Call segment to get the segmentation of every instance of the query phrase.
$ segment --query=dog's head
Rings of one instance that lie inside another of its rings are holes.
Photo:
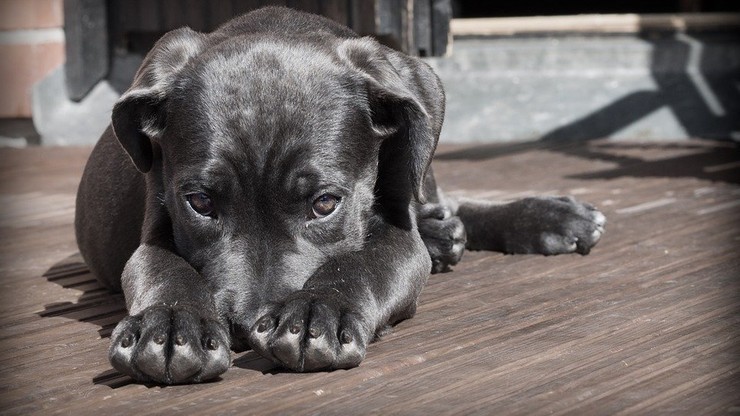
[[[411,228],[410,203],[424,198],[422,184],[434,150],[441,123],[443,96],[436,78],[426,65],[382,46],[368,38],[341,39],[323,36],[295,39],[262,36],[222,37],[180,29],[163,37],[145,59],[132,86],[113,108],[114,133],[138,169],[149,175],[149,183],[158,189],[157,202],[170,225],[177,252],[212,283],[221,311],[251,325],[258,313],[251,306],[277,300],[296,289],[328,258],[361,249],[376,219]]]

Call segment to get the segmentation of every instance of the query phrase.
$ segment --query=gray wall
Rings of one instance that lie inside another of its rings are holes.
[[[736,33],[676,34],[647,36],[576,36],[455,39],[452,56],[445,58],[433,58],[428,60],[444,82],[447,93],[447,115],[441,138],[442,142],[509,141],[544,139],[588,139],[604,137],[659,140],[697,137],[740,140],[740,42]]]

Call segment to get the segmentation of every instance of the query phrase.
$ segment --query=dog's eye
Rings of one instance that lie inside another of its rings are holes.
[[[320,196],[313,202],[312,209],[313,218],[322,218],[327,216],[334,212],[337,206],[340,201],[340,197],[334,195],[328,194],[324,194]]]
[[[203,216],[212,216],[214,212],[214,205],[210,197],[204,193],[201,192],[197,193],[187,194],[187,200],[192,209],[199,214]]]

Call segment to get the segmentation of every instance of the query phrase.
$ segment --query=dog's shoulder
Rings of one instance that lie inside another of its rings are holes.
[[[285,7],[271,6],[255,10],[235,18],[226,23],[215,31],[214,35],[230,37],[253,33],[259,33],[298,36],[315,35],[320,34],[329,35],[341,38],[349,38],[358,36],[354,31],[332,20],[325,17],[300,11]]]

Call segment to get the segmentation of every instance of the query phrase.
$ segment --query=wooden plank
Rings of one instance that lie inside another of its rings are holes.
[[[450,25],[452,18],[452,8],[450,0],[432,0],[432,24],[433,46],[433,52],[434,56],[443,56],[448,54],[452,37]]]
[[[169,31],[186,25],[185,11],[180,0],[162,0],[163,19],[162,20],[164,31]]]
[[[209,25],[211,8],[210,3],[199,0],[162,0],[163,19],[162,20],[164,32],[182,27],[187,26],[197,31],[206,31],[210,29]]]
[[[350,5],[351,27],[354,31],[363,36],[371,35],[376,33],[377,17],[376,5],[375,1],[357,0],[350,0]]]
[[[236,15],[234,9],[233,0],[212,0],[208,2],[207,7],[209,7],[209,30],[212,30],[231,19]]]
[[[137,0],[129,3],[131,3],[136,6],[137,14],[137,25],[130,28],[138,31],[158,33],[162,31],[163,10],[161,0]]]
[[[406,36],[406,21],[407,11],[406,7],[407,3],[405,0],[375,0],[376,20],[376,26],[373,34],[383,43],[395,49],[408,52],[408,45]]]
[[[432,38],[433,40],[432,28],[433,24],[431,0],[415,0],[413,3],[413,22],[414,32],[415,54],[422,57],[433,56],[434,54]]]
[[[321,10],[321,0],[290,0],[287,2],[287,6],[296,9],[308,12],[310,13],[319,14]]]
[[[172,413],[257,414],[329,413],[428,414],[727,414],[737,407],[740,388],[739,318],[740,288],[737,246],[740,224],[735,203],[740,197],[740,177],[734,164],[740,157],[738,148],[705,140],[654,145],[597,141],[588,143],[442,146],[434,163],[439,185],[462,195],[503,199],[545,192],[573,194],[598,204],[610,220],[604,238],[589,256],[505,256],[497,253],[469,252],[452,273],[431,276],[421,298],[416,318],[403,322],[381,340],[369,346],[367,359],[356,369],[326,373],[295,374],[282,371],[252,352],[233,354],[233,367],[216,383],[162,388],[135,384],[111,369],[106,357],[109,333],[124,313],[121,296],[106,293],[81,264],[74,242],[71,206],[81,170],[90,148],[0,150],[0,201],[6,209],[0,212],[0,381],[0,411],[4,414]]]
[[[350,19],[350,5],[348,0],[324,0],[319,2],[320,9],[319,14],[327,17],[341,24],[346,25],[350,24],[349,17]]]
[[[194,30],[203,32],[204,31],[210,30],[209,24],[210,16],[209,18],[210,11],[209,2],[205,2],[201,0],[181,0],[179,6],[181,10],[184,10],[184,20],[185,24]]]

